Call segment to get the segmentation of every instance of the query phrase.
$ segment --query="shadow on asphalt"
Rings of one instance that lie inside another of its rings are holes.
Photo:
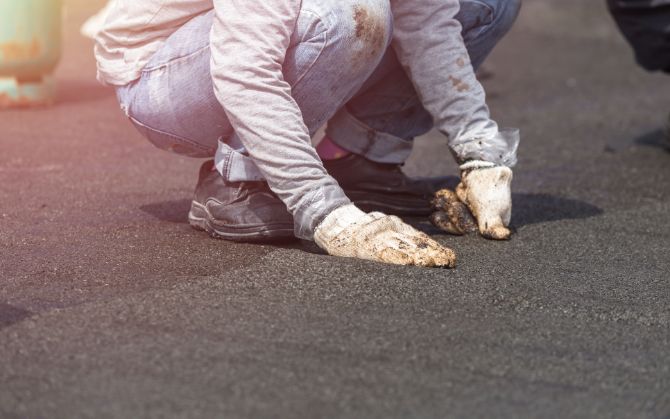
[[[583,219],[593,217],[605,212],[596,206],[585,202],[574,199],[559,197],[547,194],[518,193],[513,195],[513,215],[511,224],[511,228],[514,230],[524,226],[546,222],[577,219]],[[433,226],[425,217],[404,217],[404,220],[417,229],[430,235],[437,234],[447,234]]]
[[[114,91],[112,88],[103,86],[100,84],[86,80],[68,79],[70,80],[58,80],[56,102],[58,104],[72,104],[90,102],[101,100],[114,95]]]
[[[519,194],[513,194],[513,213],[512,226],[516,228],[528,225],[546,222],[575,219],[583,219],[593,217],[602,214],[603,210],[591,204],[574,199],[554,196],[547,194],[537,194],[521,193]]]
[[[631,147],[636,146],[641,146],[661,149],[670,153],[670,140],[663,129],[655,129],[633,139],[620,139],[616,141],[612,141],[605,145],[604,151],[610,153],[617,153],[626,150]]]
[[[666,137],[665,133],[662,129],[658,129],[642,135],[634,140],[635,144],[649,147],[660,148],[669,152],[670,152],[670,139]]]
[[[421,177],[415,178],[415,180],[428,185],[434,190],[437,190],[445,188],[453,190],[457,187],[460,181],[460,177],[456,176],[440,176],[438,177]]]
[[[25,319],[31,316],[33,313],[27,310],[20,308],[16,307],[6,303],[0,302],[0,330],[7,327],[20,322]]]
[[[174,223],[187,223],[187,216],[190,209],[191,201],[190,199],[181,199],[177,200],[173,200],[153,203],[140,206],[140,210],[162,221]]]
[[[513,195],[513,214],[512,227],[516,228],[533,224],[563,220],[590,218],[602,214],[603,210],[591,204],[574,199],[554,196],[547,194],[517,193]],[[187,199],[179,199],[148,204],[141,206],[140,210],[159,220],[174,223],[182,224],[186,223],[191,201]],[[428,233],[435,233],[434,228],[423,218],[410,217],[407,221],[416,227]],[[294,247],[305,248],[305,244],[295,243],[290,243],[285,247],[296,248]],[[317,247],[313,252],[320,253]]]
[[[161,221],[180,224],[185,224],[188,222],[187,218],[191,203],[191,199],[177,199],[179,200],[162,201],[140,206],[140,210]],[[259,245],[271,244],[277,247],[289,249],[299,249],[310,253],[319,254],[325,254],[315,243],[294,239],[279,239],[261,243]],[[254,245],[254,243],[247,243],[250,245]]]

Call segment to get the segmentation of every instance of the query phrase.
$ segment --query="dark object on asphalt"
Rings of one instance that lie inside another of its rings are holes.
[[[650,71],[663,71],[670,74],[670,0],[608,0],[608,5],[611,13],[622,32],[634,49],[637,61],[641,66]]]
[[[476,76],[479,81],[488,80],[492,79],[495,75],[495,74],[491,65],[486,63],[483,63],[476,71]]]
[[[208,232],[212,237],[241,242],[253,242],[277,240],[285,240],[294,238],[293,219],[285,205],[270,189],[266,182],[244,182],[226,183],[218,171],[213,170],[214,162],[210,160],[204,163],[201,167],[198,181],[188,217],[190,225],[196,229]]]
[[[636,60],[642,67],[649,71],[662,71],[670,74],[670,0],[608,0],[609,9],[617,24],[625,37],[634,49]],[[670,116],[664,130],[665,146],[670,150]]]
[[[431,203],[435,212],[431,215],[430,219],[433,225],[450,234],[457,235],[463,235],[476,232],[478,231],[476,222],[469,209],[458,198],[455,192],[448,189],[443,189],[435,193],[435,196]]]
[[[376,163],[356,154],[350,154],[349,156],[339,159],[323,161],[324,165],[329,174],[334,177],[350,199],[360,208],[365,211],[380,211],[390,215],[413,216],[427,216],[431,214],[430,200],[434,191],[428,183],[423,182],[409,178],[401,171],[401,165]]]

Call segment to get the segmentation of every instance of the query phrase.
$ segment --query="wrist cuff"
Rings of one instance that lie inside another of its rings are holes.
[[[498,165],[494,163],[481,160],[470,160],[463,164],[459,167],[461,171],[481,169],[488,168],[490,168],[498,166]]]
[[[314,239],[317,245],[322,248],[324,244],[329,242],[340,234],[343,230],[357,222],[367,214],[353,204],[347,204],[336,209],[326,216],[322,222],[316,227],[314,234]]]

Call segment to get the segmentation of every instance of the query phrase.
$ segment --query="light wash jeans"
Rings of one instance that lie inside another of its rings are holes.
[[[329,137],[344,148],[378,162],[401,163],[410,155],[413,137],[426,133],[433,127],[432,118],[422,106],[414,89],[390,47],[382,57],[371,55],[368,63],[344,77],[338,72],[328,71],[346,61],[342,56],[348,52],[346,42],[338,42],[338,33],[352,30],[345,21],[337,21],[337,14],[331,12],[347,0],[304,0],[284,65],[284,77],[292,85],[292,95],[300,107],[307,127],[312,135],[327,121]],[[137,129],[157,147],[180,154],[195,157],[215,157],[216,163],[226,180],[231,182],[260,180],[264,177],[246,153],[215,96],[210,73],[209,35],[214,13],[209,12],[191,20],[171,36],[143,70],[141,78],[116,90],[120,105]],[[474,66],[478,67],[515,21],[521,0],[461,0],[461,9],[457,17],[463,27],[463,36]],[[296,214],[296,236],[310,239],[314,229],[330,209],[315,204],[314,213]],[[329,205],[334,208],[346,202],[346,197],[333,196]],[[156,91],[164,95],[158,102],[154,96]],[[165,105],[156,110],[156,102]]]

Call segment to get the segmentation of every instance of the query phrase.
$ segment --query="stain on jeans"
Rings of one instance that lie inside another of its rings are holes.
[[[381,56],[385,50],[386,42],[386,24],[384,19],[367,7],[356,4],[353,8],[353,17],[355,25],[355,35],[357,39],[363,42],[364,46],[362,50],[354,57],[358,64],[364,64]]]

